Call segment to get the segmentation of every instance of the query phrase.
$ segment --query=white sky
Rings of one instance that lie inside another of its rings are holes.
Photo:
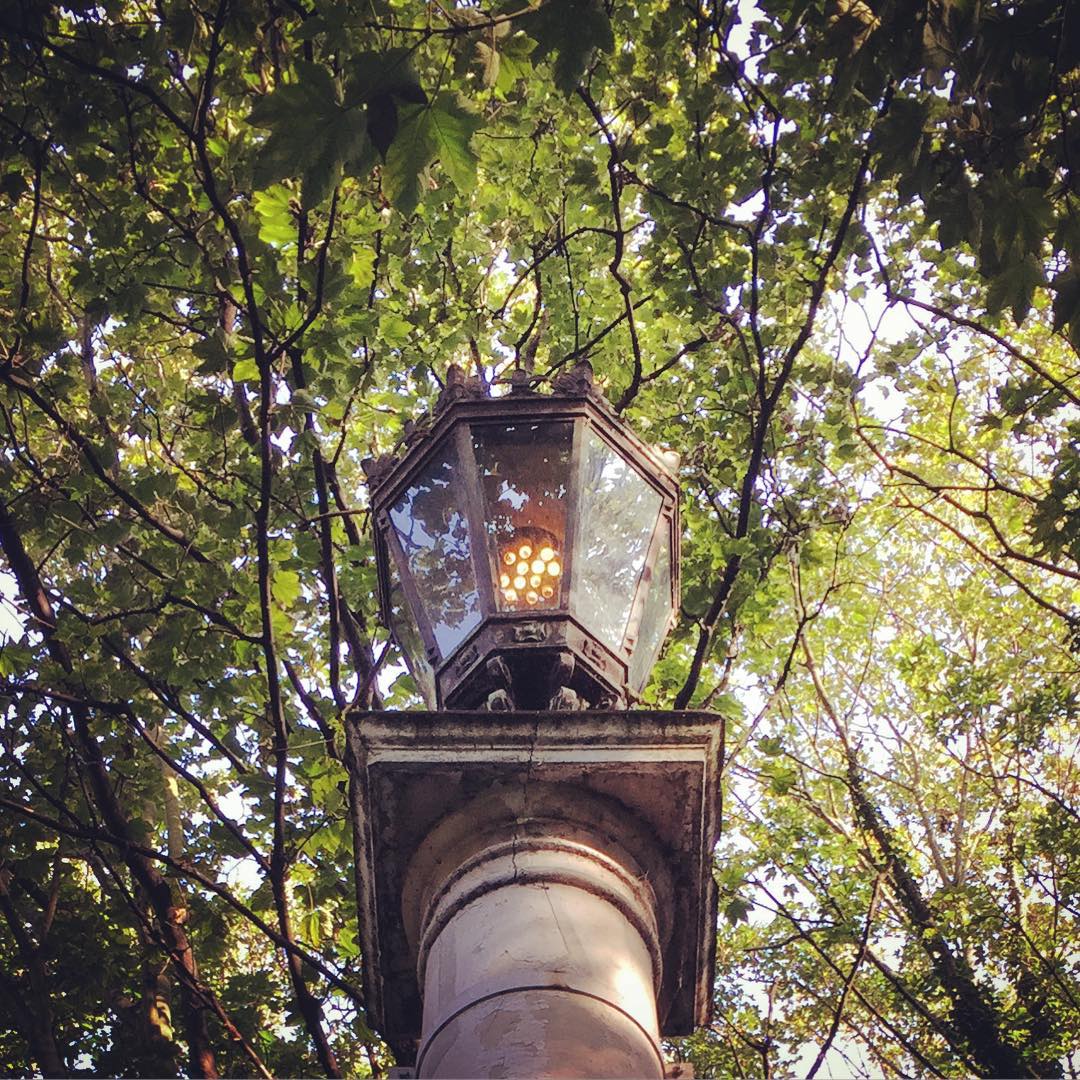
[[[9,640],[18,640],[23,634],[23,622],[16,610],[13,599],[17,594],[17,586],[14,578],[8,571],[0,571],[0,645]]]

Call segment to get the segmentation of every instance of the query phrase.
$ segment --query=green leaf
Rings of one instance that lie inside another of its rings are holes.
[[[1053,304],[1053,330],[1060,333],[1064,327],[1080,321],[1080,275],[1074,267],[1056,276],[1051,283],[1055,293]]]
[[[532,56],[535,62],[552,55],[555,85],[567,96],[574,92],[597,50],[609,53],[614,50],[614,37],[609,16],[599,0],[550,0],[537,10],[526,14],[518,20],[521,27],[537,44]]]
[[[495,85],[497,90],[504,94],[509,93],[520,80],[529,78],[533,70],[531,56],[535,46],[534,41],[521,32],[501,44],[498,48],[498,70]]]
[[[404,344],[408,339],[413,329],[412,324],[405,319],[392,313],[386,313],[380,317],[378,325],[378,334],[381,344],[389,346],[399,346]]]
[[[302,933],[312,947],[318,949],[321,943],[321,925],[322,919],[320,909],[313,909],[303,917],[302,926]]]
[[[389,146],[382,174],[382,185],[383,191],[390,203],[408,217],[416,208],[420,198],[420,187],[424,173],[434,158],[435,152],[428,126],[422,119],[427,110],[418,106],[410,106],[405,113],[405,118],[400,130]]]
[[[287,570],[277,570],[273,577],[273,594],[276,600],[284,607],[290,606],[300,595],[300,578],[298,572]]]
[[[776,795],[785,795],[794,787],[798,779],[798,775],[794,768],[772,763],[767,770],[763,770],[763,774],[769,777],[769,790]]]
[[[318,412],[320,408],[320,403],[308,390],[295,390],[292,394],[291,403],[296,409],[305,412]]]
[[[255,209],[260,221],[259,237],[265,242],[278,246],[297,243],[297,224],[292,207],[293,193],[283,185],[277,184],[262,191],[257,191],[254,196]]]
[[[783,751],[783,743],[781,738],[777,737],[763,737],[758,740],[758,748],[764,755],[772,757],[779,756]]]
[[[1023,321],[1031,307],[1035,289],[1046,283],[1042,264],[1030,253],[1019,260],[1009,262],[991,282],[987,295],[987,310],[994,315],[1007,307],[1011,310],[1014,320],[1018,325]]]
[[[320,15],[311,15],[306,18],[296,30],[293,36],[299,41],[312,41],[319,33],[324,33],[332,28],[327,19]]]
[[[430,126],[434,150],[441,166],[460,191],[471,191],[476,182],[478,159],[470,144],[472,137],[482,125],[482,119],[471,111],[459,95],[441,94],[427,112],[427,121]]]
[[[413,49],[396,48],[381,52],[364,52],[355,56],[346,66],[345,103],[348,107],[364,106],[369,145],[385,159],[399,129],[399,105],[424,105],[428,100],[413,66]]]
[[[450,179],[463,190],[469,190],[475,184],[477,157],[470,144],[471,137],[483,122],[454,95],[441,95],[431,106],[405,106],[400,112],[400,128],[389,149],[383,173],[383,190],[390,202],[405,214],[411,214],[419,202],[421,186],[429,166],[438,158]]]
[[[356,939],[356,930],[354,926],[350,925],[341,930],[336,937],[335,944],[340,955],[347,958],[354,958],[360,955],[360,949]]]
[[[739,897],[735,897],[725,905],[723,913],[728,922],[733,926],[741,922],[748,923],[749,919],[749,915],[753,908],[753,904]]]
[[[927,115],[926,102],[909,97],[898,96],[893,99],[886,114],[875,127],[873,134],[873,147],[877,157],[875,171],[877,177],[887,177],[910,171],[917,161]]]
[[[255,187],[264,188],[283,178],[297,176],[302,177],[304,204],[310,207],[319,204],[339,182],[345,163],[362,157],[367,136],[366,122],[363,110],[342,104],[333,76],[320,65],[300,61],[295,64],[297,81],[280,85],[259,101],[248,116],[248,122],[254,126],[269,129],[271,133],[259,150],[254,171]]]
[[[232,376],[233,381],[237,383],[246,382],[254,382],[259,380],[259,372],[256,360],[248,358],[239,360],[233,367]]]
[[[364,290],[368,289],[374,280],[374,270],[376,255],[374,250],[367,248],[355,248],[349,260],[347,270],[357,288]]]
[[[12,203],[17,202],[23,193],[29,190],[29,185],[20,171],[8,171],[0,180],[0,188]]]
[[[1015,193],[1012,198],[1009,213],[1005,227],[1013,232],[1020,250],[1024,254],[1038,255],[1053,222],[1053,211],[1045,191],[1038,187],[1028,186]]]
[[[396,48],[380,52],[362,52],[355,55],[346,65],[344,102],[349,107],[372,101],[382,96],[390,95],[405,103],[426,104],[428,100],[413,65],[414,49]]]
[[[0,641],[0,676],[9,677],[20,675],[30,668],[32,660],[32,652],[29,647],[21,643],[14,643],[10,641]]]

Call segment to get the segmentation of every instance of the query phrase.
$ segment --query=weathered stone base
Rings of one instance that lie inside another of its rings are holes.
[[[402,1064],[414,1061],[416,1076],[664,1076],[659,1035],[684,1035],[708,1018],[715,937],[716,899],[710,856],[718,834],[722,720],[709,713],[639,712],[554,713],[367,713],[349,718],[348,728],[359,907],[369,1022],[387,1038]]]

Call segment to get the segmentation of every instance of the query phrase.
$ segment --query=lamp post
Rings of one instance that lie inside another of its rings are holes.
[[[716,908],[710,853],[717,839],[722,722],[711,714],[628,710],[639,697],[678,608],[678,457],[647,446],[612,412],[583,364],[553,380],[546,394],[520,373],[497,398],[453,367],[432,416],[408,428],[403,453],[367,463],[382,611],[430,708],[427,712],[366,712],[347,719],[361,936],[369,1021],[388,1038],[407,1076],[673,1076],[661,1053],[661,1035],[687,1034],[709,1014]]]

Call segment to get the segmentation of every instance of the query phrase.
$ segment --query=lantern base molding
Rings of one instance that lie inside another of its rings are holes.
[[[717,898],[711,868],[719,827],[723,719],[707,712],[470,712],[367,712],[349,715],[346,723],[357,872],[357,888],[368,1022],[386,1038],[402,1066],[419,1076],[500,1075],[666,1076],[659,1039],[686,1034],[707,1020],[711,1004]]]
[[[526,620],[512,617],[494,618],[480,628],[439,673],[439,684],[445,693],[448,710],[492,709],[502,711],[550,709],[555,712],[589,708],[613,710],[623,706],[627,679],[627,662],[611,649],[602,645],[572,618],[560,613],[538,613]]]

